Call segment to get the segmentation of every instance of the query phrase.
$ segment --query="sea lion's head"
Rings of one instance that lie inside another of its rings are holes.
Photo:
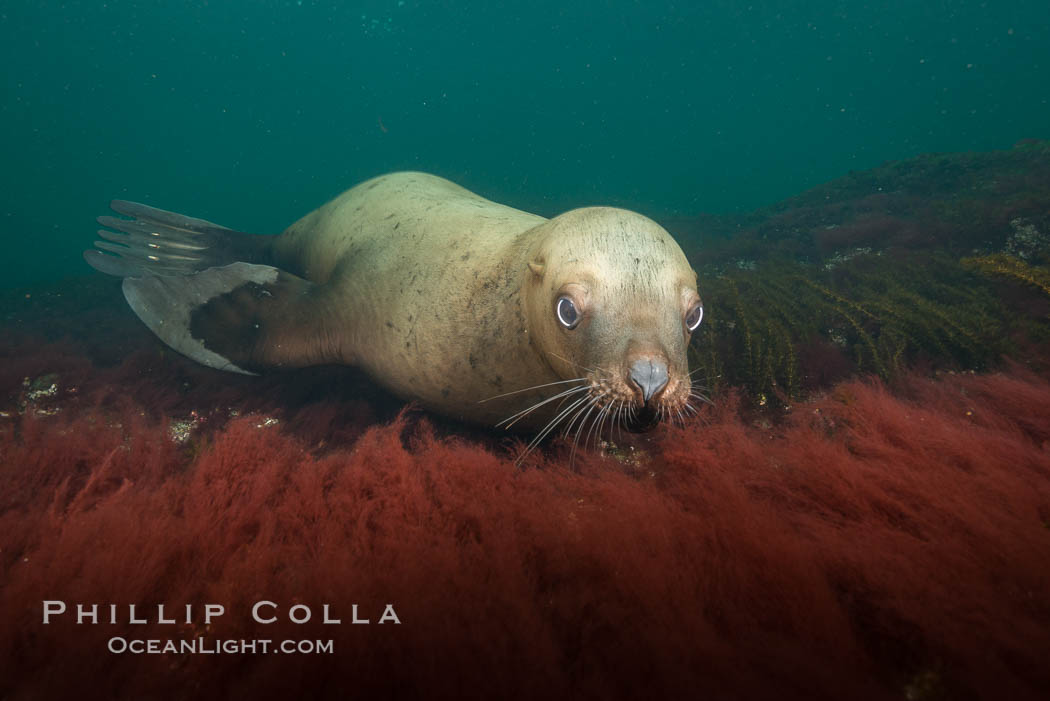
[[[687,345],[704,312],[696,286],[696,276],[680,247],[665,229],[642,215],[615,208],[597,207],[572,210],[541,225],[529,254],[529,272],[523,295],[528,328],[533,345],[565,383],[566,392],[579,386],[588,389],[566,394],[566,421],[577,412],[589,411],[581,423],[606,415],[636,431],[652,429],[661,419],[681,417],[690,405],[691,386],[687,357]]]

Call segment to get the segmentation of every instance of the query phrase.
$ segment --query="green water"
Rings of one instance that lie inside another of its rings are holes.
[[[1046,0],[1003,2],[893,0],[888,2],[530,2],[524,3],[393,0],[358,2],[193,2],[155,1],[31,2],[8,0],[0,6],[2,189],[3,287],[89,273],[80,256],[110,198],[133,199],[252,231],[273,233],[355,182],[389,170],[420,169],[443,175],[493,199],[548,215],[576,206],[603,203],[627,206],[655,217],[747,209],[769,203],[853,170],[925,152],[1003,149],[1021,138],[1050,136],[1050,7]]]

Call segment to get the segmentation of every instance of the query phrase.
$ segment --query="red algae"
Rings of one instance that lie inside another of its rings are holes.
[[[572,697],[879,698],[915,696],[1038,698],[1050,685],[1044,654],[1050,643],[1050,383],[1016,368],[1007,374],[902,380],[891,390],[875,382],[851,381],[799,406],[779,425],[746,422],[732,398],[685,427],[661,429],[637,463],[581,452],[570,470],[558,445],[524,469],[513,467],[514,453],[470,439],[442,436],[422,415],[407,413],[370,425],[368,409],[317,402],[274,426],[262,412],[222,419],[182,446],[171,441],[167,422],[128,397],[104,402],[89,385],[53,416],[22,415],[0,424],[0,690],[7,697],[170,695],[359,696]],[[331,655],[123,655],[106,652],[111,637],[191,639],[202,635],[215,638],[332,639]],[[227,613],[206,627],[198,612],[190,624],[77,624],[70,614],[43,626],[43,600],[180,608],[219,602]],[[279,621],[268,626],[254,621],[250,609],[258,601],[274,601]],[[295,603],[311,607],[312,622],[292,625],[284,614]],[[356,414],[358,428],[326,443],[322,437]],[[393,604],[401,624],[377,624],[387,604]],[[342,625],[320,623],[325,603]],[[354,604],[370,625],[351,625]],[[76,362],[61,369],[74,378]]]

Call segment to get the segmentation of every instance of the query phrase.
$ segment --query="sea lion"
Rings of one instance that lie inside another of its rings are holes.
[[[438,176],[405,171],[377,177],[354,187],[296,222],[278,236],[252,236],[204,221],[124,201],[114,201],[111,208],[131,219],[103,216],[96,248],[85,252],[85,260],[98,270],[124,278],[123,290],[130,307],[168,346],[208,366],[237,373],[324,364],[355,364],[395,393],[436,412],[470,422],[541,430],[539,438],[554,429],[600,431],[607,421],[643,431],[664,418],[682,416],[697,398],[688,374],[686,344],[704,314],[694,273],[680,247],[662,227],[638,213],[610,207],[582,207],[548,219],[490,201]]]

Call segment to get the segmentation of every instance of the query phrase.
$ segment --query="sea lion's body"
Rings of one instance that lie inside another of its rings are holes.
[[[138,219],[99,218],[101,223],[127,233],[98,232],[118,245],[95,243],[120,258],[93,252],[84,254],[95,268],[125,277],[124,293],[136,313],[170,346],[211,367],[241,372],[329,363],[357,365],[397,395],[454,418],[492,425],[539,404],[518,418],[518,426],[546,426],[567,401],[582,427],[590,414],[622,420],[643,406],[653,417],[685,408],[690,389],[684,351],[692,326],[683,332],[682,319],[699,307],[694,274],[672,238],[654,222],[634,213],[607,207],[575,210],[550,220],[489,201],[440,177],[412,172],[381,176],[358,185],[291,225],[278,237],[253,237],[206,222],[126,202],[113,202],[114,209]],[[557,394],[563,402],[540,402]]]
[[[485,199],[442,178],[422,173],[395,173],[363,182],[293,224],[274,242],[274,259],[279,267],[331,288],[334,296],[343,301],[344,362],[361,367],[395,393],[444,414],[483,423],[495,423],[509,415],[522,398],[481,401],[509,391],[557,380],[551,367],[530,349],[518,295],[527,269],[522,235],[547,220]]]

